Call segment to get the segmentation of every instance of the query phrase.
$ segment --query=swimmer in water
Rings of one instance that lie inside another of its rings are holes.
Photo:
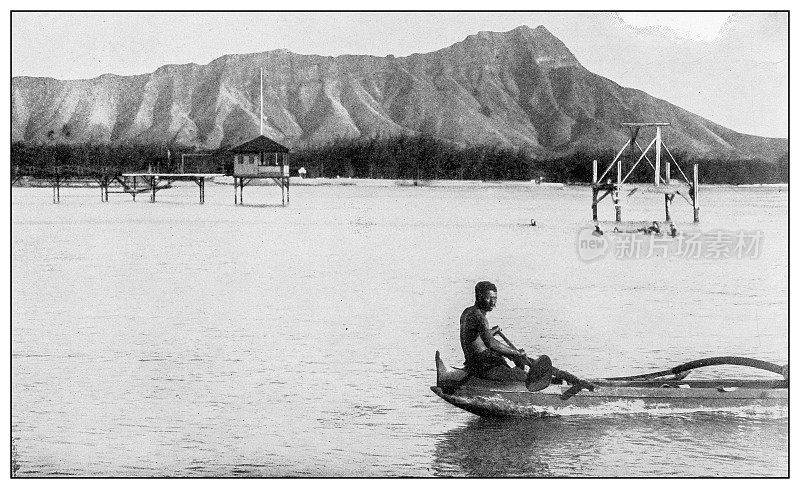
[[[661,231],[659,226],[657,222],[653,221],[651,226],[650,226],[645,230],[645,234],[661,234]]]

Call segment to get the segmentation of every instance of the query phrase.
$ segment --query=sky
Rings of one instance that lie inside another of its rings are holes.
[[[11,16],[11,76],[42,76],[64,79],[94,78],[106,73],[125,75],[149,73],[164,65],[189,63],[206,64],[223,55],[286,49],[295,53],[325,55],[358,54],[406,56],[416,52],[431,52],[459,42],[480,31],[507,31],[522,25],[533,27],[544,23],[561,38],[589,70],[625,85],[641,89],[737,131],[765,136],[784,137],[788,135],[788,112],[780,109],[788,98],[788,82],[775,84],[781,96],[743,93],[720,101],[721,95],[706,97],[707,90],[714,90],[712,79],[691,93],[663,81],[654,81],[659,74],[636,73],[640,66],[626,67],[624,58],[614,59],[588,47],[595,39],[584,39],[566,24],[554,30],[549,19],[564,13],[512,11],[498,12],[304,12],[14,12]],[[636,27],[663,26],[673,29],[675,36],[710,43],[718,34],[731,12],[623,12],[618,15],[626,23]],[[401,8],[434,7],[436,3],[408,0]],[[747,108],[737,107],[735,99],[742,94],[747,100]],[[530,8],[530,3],[499,2],[498,6],[513,5]],[[674,0],[673,8],[699,3]],[[219,8],[220,4],[195,4],[194,8]],[[459,8],[469,8],[471,3],[459,3]],[[360,8],[374,8],[373,4],[363,3]],[[154,3],[142,0],[143,8]],[[297,9],[307,3],[297,0]],[[565,7],[575,3],[564,0]],[[264,7],[262,2],[250,8]]]
[[[300,12],[238,13],[135,12],[117,13],[59,13],[17,12],[12,14],[12,76],[46,76],[61,79],[93,78],[106,73],[125,75],[148,73],[165,64],[199,63],[205,64],[225,54],[257,52],[283,48],[296,53],[328,55],[361,54],[405,56],[417,52],[428,52],[443,48],[481,30],[506,31],[524,24],[537,26],[537,13],[515,12],[487,12],[479,13],[449,12],[399,13],[395,12],[347,13]],[[666,25],[685,35],[704,40],[712,40],[730,14],[717,12],[688,15],[684,13],[622,13],[621,17],[630,24],[639,26]]]
[[[705,13],[667,12],[623,12],[618,15],[627,23],[638,27],[657,26],[665,26],[688,37],[711,42],[718,34],[725,22],[730,16],[731,12],[709,12]]]

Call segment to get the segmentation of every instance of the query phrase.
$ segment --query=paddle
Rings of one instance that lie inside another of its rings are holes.
[[[671,375],[677,375],[692,369],[708,366],[721,365],[734,365],[747,366],[765,370],[782,375],[788,381],[788,364],[783,366],[768,362],[745,357],[727,356],[721,357],[713,357],[705,358],[688,362],[669,369],[650,373],[631,376],[606,378],[606,380],[622,381],[641,380],[648,380]]]
[[[567,381],[572,387],[562,395],[562,400],[570,397],[582,389],[586,389],[590,391],[594,391],[594,385],[568,372],[553,367],[550,358],[546,355],[542,355],[534,361],[524,354],[523,360],[530,368],[528,379],[525,386],[530,390],[535,391],[543,389],[550,384],[550,376]],[[503,340],[510,348],[517,349],[498,327],[494,334],[500,336]]]

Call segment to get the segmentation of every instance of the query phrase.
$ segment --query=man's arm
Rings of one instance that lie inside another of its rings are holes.
[[[513,359],[518,359],[524,355],[524,352],[510,347],[506,345],[494,338],[494,335],[499,328],[491,328],[487,320],[484,320],[483,328],[481,332],[481,337],[487,347],[491,350]]]

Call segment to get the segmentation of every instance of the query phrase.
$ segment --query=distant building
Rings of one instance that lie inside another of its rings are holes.
[[[253,139],[235,147],[229,151],[234,157],[233,176],[239,178],[280,178],[289,176],[289,155],[290,149],[262,135],[261,135]]]
[[[265,136],[261,135],[251,140],[233,148],[229,151],[234,157],[233,172],[235,196],[235,204],[243,204],[243,188],[253,180],[269,178],[281,187],[282,195],[282,204],[287,205],[289,201],[289,149]]]

